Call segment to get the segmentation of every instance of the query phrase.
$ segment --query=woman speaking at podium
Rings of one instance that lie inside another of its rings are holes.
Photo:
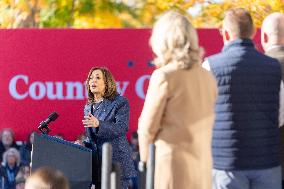
[[[93,178],[93,181],[96,186],[95,189],[100,188],[100,177],[102,157],[102,145],[106,142],[111,143],[113,151],[112,161],[119,163],[122,171],[121,180],[123,189],[126,189],[131,178],[136,176],[133,159],[131,157],[131,150],[128,142],[126,136],[129,124],[129,104],[126,98],[118,94],[115,81],[112,75],[108,69],[100,67],[93,67],[89,73],[86,82],[88,93],[88,98],[87,103],[84,108],[84,120],[82,120],[89,140],[89,144],[92,149],[98,156],[99,169],[96,165],[97,174],[96,178]]]

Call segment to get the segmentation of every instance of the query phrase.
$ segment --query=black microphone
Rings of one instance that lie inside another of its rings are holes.
[[[48,125],[51,121],[55,121],[58,117],[59,116],[57,112],[54,112],[50,114],[46,120],[42,121],[38,127],[39,130],[44,134],[48,134],[50,131],[49,127],[48,129]]]
[[[44,123],[48,124],[52,121],[55,121],[58,117],[59,116],[57,112],[52,112],[54,113],[51,113],[45,121],[42,122],[46,122]]]

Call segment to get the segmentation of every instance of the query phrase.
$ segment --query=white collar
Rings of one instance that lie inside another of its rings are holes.
[[[266,52],[267,52],[274,49],[284,47],[284,45],[271,45],[271,46],[267,48]]]

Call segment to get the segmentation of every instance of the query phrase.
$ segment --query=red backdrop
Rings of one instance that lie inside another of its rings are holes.
[[[150,49],[148,41],[150,36],[150,30],[146,29],[132,30],[128,29],[112,30],[67,30],[24,29],[20,30],[0,30],[0,128],[11,128],[15,131],[17,140],[24,140],[29,132],[36,130],[40,122],[48,117],[49,114],[54,111],[58,112],[59,116],[57,120],[49,125],[52,131],[51,135],[61,133],[69,140],[74,140],[78,134],[84,131],[81,121],[83,114],[83,107],[86,102],[86,95],[84,86],[84,82],[91,67],[96,66],[104,66],[109,68],[116,79],[119,91],[129,99],[131,108],[130,119],[130,128],[129,133],[137,129],[137,121],[142,108],[150,74],[154,68],[150,63],[153,56]],[[199,29],[200,44],[204,47],[207,56],[219,52],[222,47],[222,39],[217,30],[213,29]],[[258,49],[260,46],[259,31],[255,39]]]

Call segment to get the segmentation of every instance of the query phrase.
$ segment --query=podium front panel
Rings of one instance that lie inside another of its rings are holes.
[[[60,170],[68,178],[70,185],[71,189],[87,189],[92,181],[92,151],[89,149],[73,143],[54,137],[43,135],[35,134],[32,153],[32,163],[31,168],[32,172],[38,168],[46,166],[54,168]]]

